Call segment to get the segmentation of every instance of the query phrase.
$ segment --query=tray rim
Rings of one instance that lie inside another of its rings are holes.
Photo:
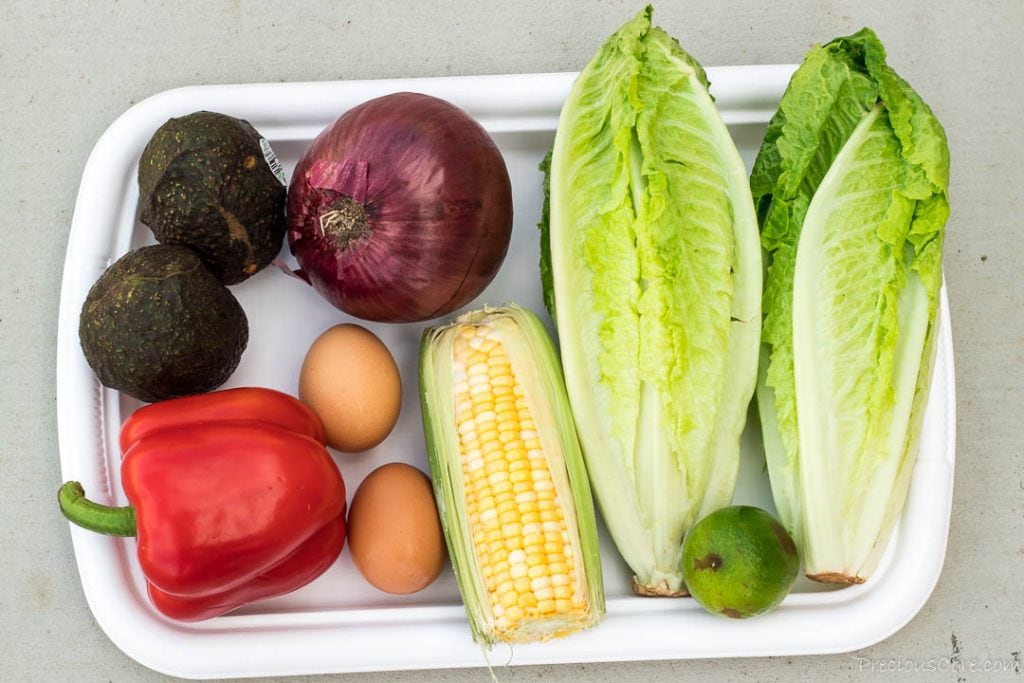
[[[936,376],[942,371],[944,434],[938,436],[944,448],[940,458],[918,462],[900,528],[923,516],[941,521],[934,533],[942,542],[914,555],[914,568],[905,561],[887,564],[886,580],[829,594],[829,599],[804,598],[813,594],[793,594],[776,613],[745,623],[730,622],[721,646],[696,653],[673,650],[671,640],[645,630],[645,615],[662,612],[627,598],[609,599],[608,617],[602,625],[612,643],[619,642],[607,628],[614,618],[621,636],[644,631],[646,646],[638,650],[614,651],[604,648],[595,657],[583,635],[548,644],[516,648],[516,664],[526,664],[836,653],[856,650],[881,641],[907,624],[927,601],[941,572],[948,535],[955,452],[955,378],[946,287],[942,288]],[[323,98],[344,100],[357,91],[362,99],[398,90],[415,89],[450,98],[472,87],[478,91],[531,93],[540,98],[567,91],[576,73],[552,73],[365,80],[186,86],[158,93],[132,106],[116,119],[99,138],[85,166],[70,231],[61,287],[57,353],[57,409],[62,478],[88,480],[93,490],[111,491],[105,471],[84,476],[76,456],[83,442],[74,426],[82,424],[82,401],[90,399],[102,424],[106,418],[102,408],[115,392],[100,387],[86,365],[78,361],[77,332],[78,309],[99,264],[120,251],[108,241],[105,250],[90,242],[82,225],[100,208],[107,174],[103,169],[125,139],[151,135],[153,121],[200,108],[228,111],[264,98],[315,92]],[[71,525],[72,541],[86,599],[100,627],[125,654],[157,672],[195,678],[473,667],[487,665],[479,654],[436,660],[397,658],[385,664],[339,665],[339,657],[310,657],[299,666],[282,656],[277,664],[260,656],[231,667],[217,648],[238,649],[230,640],[243,633],[255,644],[267,640],[266,630],[244,617],[226,616],[239,628],[230,634],[204,626],[174,624],[128,605],[131,591],[119,592],[110,577],[125,576],[124,543],[92,534]],[[737,633],[757,631],[750,626],[774,620],[773,628],[802,630],[796,611],[824,610],[844,623],[844,631],[811,645],[797,637],[788,648],[779,643],[736,650]],[[778,79],[787,80],[797,65],[758,65],[707,68],[712,81],[743,77],[756,85],[743,96],[755,101],[778,97]],[[292,612],[278,621],[312,639],[325,636],[335,642],[346,623],[329,612]],[[730,107],[736,93],[727,93],[718,99],[727,123],[764,123],[775,109]],[[898,592],[900,609],[865,626],[864,604],[891,607],[896,596],[880,590],[906,574],[913,577],[912,590]],[[492,108],[477,93],[475,112],[492,132],[504,130],[510,115],[500,107]],[[465,620],[461,609],[449,606],[417,607],[430,622],[455,625]],[[388,633],[395,607],[369,611],[369,641]],[[551,116],[526,121],[511,130],[550,130],[557,119],[557,108]],[[293,117],[298,123],[284,130],[296,140],[316,126],[315,117]],[[701,629],[722,630],[725,621],[713,617],[701,622]],[[940,487],[926,496],[920,493],[926,482]],[[161,647],[152,648],[152,631],[159,632]],[[505,662],[500,650],[491,653],[491,662]],[[469,640],[469,629],[454,629]],[[928,411],[937,394],[935,380]]]

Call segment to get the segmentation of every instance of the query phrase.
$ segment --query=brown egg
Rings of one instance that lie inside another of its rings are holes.
[[[401,463],[390,463],[377,468],[366,477],[355,493],[348,516],[348,545],[355,565],[366,580],[380,590],[394,594],[408,594],[424,589],[436,579],[444,566],[446,554],[444,539],[429,479],[417,468]]]
[[[368,330],[357,325],[344,324],[327,329],[312,344],[305,357],[299,377],[299,398],[319,416],[325,427],[328,445],[343,452],[361,452],[376,446],[388,436],[398,419],[402,397],[400,376],[393,357],[381,340]]]

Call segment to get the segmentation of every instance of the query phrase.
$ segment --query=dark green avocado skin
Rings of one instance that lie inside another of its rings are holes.
[[[79,337],[85,357],[102,384],[147,402],[151,402],[209,391],[221,386],[236,369],[248,340],[248,324],[244,311],[230,291],[214,277],[195,253],[186,247],[156,244],[130,252],[110,266],[89,291],[80,314]]]
[[[260,145],[261,136],[248,122],[221,114],[203,111],[171,119],[157,130],[141,155],[138,177],[140,191],[139,220],[150,228],[159,243],[185,245],[195,250],[218,279],[226,285],[241,282],[269,264],[280,251],[286,228],[286,189],[269,168]]]

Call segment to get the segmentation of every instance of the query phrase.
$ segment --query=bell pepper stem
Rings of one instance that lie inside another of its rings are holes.
[[[68,481],[58,490],[58,500],[62,514],[71,522],[86,529],[100,533],[115,536],[136,536],[135,510],[131,507],[111,507],[98,504],[87,499],[80,483],[75,481]]]

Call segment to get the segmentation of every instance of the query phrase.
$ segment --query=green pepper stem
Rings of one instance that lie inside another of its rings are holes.
[[[100,505],[87,499],[80,483],[75,481],[68,481],[58,490],[58,500],[62,514],[71,522],[86,529],[108,535],[129,537],[136,535],[135,510],[131,507],[112,507]]]

